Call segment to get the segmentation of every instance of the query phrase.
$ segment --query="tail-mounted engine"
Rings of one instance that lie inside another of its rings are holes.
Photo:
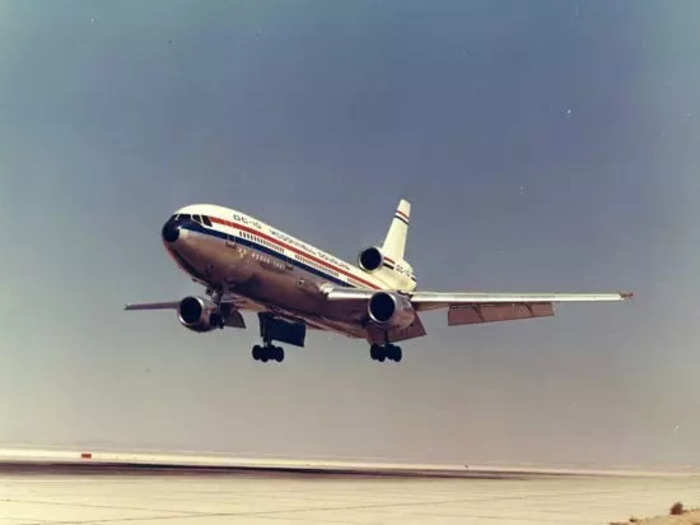
[[[201,332],[205,332],[221,326],[223,322],[221,316],[217,311],[216,305],[208,299],[196,296],[189,296],[181,300],[178,307],[178,318],[181,324],[194,331]]]
[[[373,294],[368,303],[368,313],[369,317],[373,323],[389,329],[402,329],[408,327],[414,321],[416,314],[414,309],[407,297],[395,292],[390,292],[380,291]]]
[[[364,270],[368,272],[373,272],[378,269],[381,268],[384,261],[384,256],[379,248],[375,247],[370,247],[361,251],[358,258],[358,265]]]

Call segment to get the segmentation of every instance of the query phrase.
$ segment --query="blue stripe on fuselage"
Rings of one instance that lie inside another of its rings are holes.
[[[183,224],[179,227],[195,232],[235,242],[271,256],[281,261],[297,267],[307,272],[325,279],[345,287],[355,287],[351,284],[331,275],[325,273],[302,262],[275,251],[265,246],[253,241],[219,231],[215,229],[206,228],[195,222],[188,222],[187,224]]]

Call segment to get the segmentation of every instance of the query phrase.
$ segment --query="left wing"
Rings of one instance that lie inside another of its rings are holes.
[[[630,292],[600,293],[495,293],[473,292],[460,292],[459,293],[420,291],[410,294],[411,300],[417,310],[425,310],[441,308],[453,305],[505,303],[539,303],[621,301],[632,296]]]
[[[141,303],[130,303],[125,305],[125,310],[146,310],[169,309],[177,309],[180,302],[178,300],[173,302],[163,302]]]
[[[416,311],[421,311],[448,308],[448,325],[471,324],[551,316],[554,315],[553,303],[561,302],[599,302],[620,301],[630,298],[633,294],[629,292],[601,293],[496,293],[474,292],[443,292],[418,291],[410,293],[406,293]],[[327,299],[331,301],[348,301],[369,300],[375,291],[368,289],[333,288],[326,291]]]

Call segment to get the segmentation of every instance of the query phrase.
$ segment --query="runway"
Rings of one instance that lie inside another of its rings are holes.
[[[222,468],[144,466],[71,462],[55,463],[21,461],[4,461],[0,468],[0,525],[65,523],[154,524],[170,525],[240,523],[265,524],[302,523],[386,524],[413,523],[606,523],[626,520],[631,516],[650,516],[667,513],[671,503],[681,500],[689,507],[700,504],[700,474],[669,475],[637,474],[620,475],[544,472],[499,469],[471,472],[413,471],[407,468],[405,473],[367,469],[350,473],[321,469],[255,469],[230,466]]]

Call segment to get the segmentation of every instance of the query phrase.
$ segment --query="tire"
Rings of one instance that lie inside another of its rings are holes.
[[[372,344],[370,348],[370,356],[372,360],[377,360],[378,358],[378,346],[374,344]]]
[[[388,359],[393,361],[394,359],[396,346],[389,344],[387,344],[384,349],[384,352],[387,358]]]
[[[254,345],[252,349],[252,355],[253,359],[257,361],[260,360],[261,356],[261,347],[258,345]]]
[[[284,359],[284,351],[282,347],[276,347],[275,350],[275,354],[274,358],[278,363],[283,361]]]
[[[396,346],[395,349],[394,358],[393,358],[395,362],[401,362],[402,358],[402,351],[401,347]]]

